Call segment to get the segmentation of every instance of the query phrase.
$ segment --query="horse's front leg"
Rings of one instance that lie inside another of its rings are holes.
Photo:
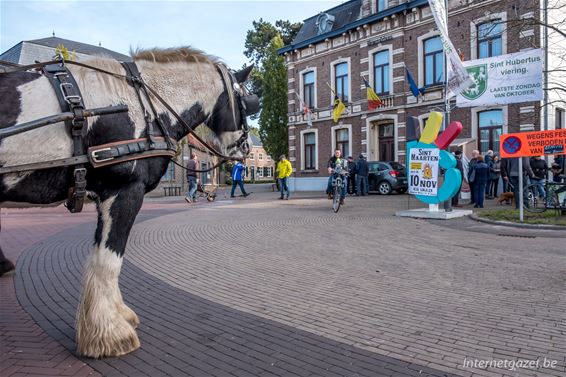
[[[98,223],[96,232],[94,249],[87,263],[84,274],[83,289],[77,314],[76,333],[78,353],[84,356],[97,358],[107,356],[120,356],[139,348],[140,344],[135,328],[139,322],[136,314],[124,304],[118,285],[118,279],[122,265],[123,255],[131,228],[142,204],[145,191],[143,185],[136,184],[122,189],[118,192],[112,194],[102,195],[98,204]]]
[[[0,276],[1,276],[5,273],[9,272],[15,269],[14,265],[11,261],[6,258],[0,246]],[[1,230],[1,222],[0,224],[0,232]]]

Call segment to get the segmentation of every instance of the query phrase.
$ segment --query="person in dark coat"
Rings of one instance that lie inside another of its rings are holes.
[[[489,169],[488,165],[484,161],[483,156],[479,155],[477,158],[477,162],[474,167],[475,173],[474,185],[475,193],[475,203],[474,208],[484,208],[484,198],[486,190],[486,186],[489,179]]]
[[[500,176],[500,168],[501,162],[498,156],[494,155],[493,159],[493,163],[490,169],[490,180],[489,184],[490,188],[488,191],[490,196],[497,199],[498,193],[498,188]]]
[[[460,172],[463,180],[464,174],[462,160],[462,151],[457,149],[454,153],[454,155],[456,159],[456,167]],[[452,205],[455,207],[460,207],[459,203],[459,199],[461,188],[461,184],[460,187],[457,192],[452,199]]]
[[[548,168],[546,161],[539,156],[536,156],[531,159],[530,164],[531,168],[533,172],[533,176],[531,179],[531,184],[536,185],[538,193],[540,199],[545,199],[546,197],[544,186],[547,174]]]
[[[564,155],[560,155],[556,157],[555,158],[554,162],[551,166],[551,168],[553,175],[553,182],[557,183],[561,183],[565,176],[564,171],[564,159],[565,161]]]
[[[522,195],[519,195],[519,158],[503,158],[501,161],[501,175],[505,181],[512,187],[514,193],[516,209],[519,209],[520,202],[519,199]],[[534,176],[532,170],[530,166],[530,162],[528,157],[522,157],[523,161],[523,178],[530,177]],[[528,183],[526,179],[524,179],[524,185],[525,187]]]
[[[363,154],[360,154],[358,159],[356,163],[356,195],[360,195],[364,196],[368,194],[368,183],[369,167],[367,162]]]
[[[347,192],[350,196],[351,195],[355,194],[356,190],[356,165],[352,156],[349,156],[347,160],[347,166],[349,174],[347,178],[348,183],[347,188]]]
[[[480,156],[480,152],[477,150],[473,150],[472,153],[472,159],[470,160],[468,165],[467,180],[470,187],[470,191],[471,197],[470,205],[475,204],[477,203],[475,199],[475,191],[474,187],[475,177],[474,169],[477,162],[478,156]]]
[[[487,165],[490,173],[492,169],[494,164],[494,154],[493,150],[488,150],[485,155],[484,160],[485,164]],[[487,181],[485,195],[487,199],[493,199],[493,196],[491,196],[491,190],[490,192],[491,186],[491,176],[488,177],[488,183]]]

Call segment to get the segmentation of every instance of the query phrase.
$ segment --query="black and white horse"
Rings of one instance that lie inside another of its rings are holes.
[[[168,157],[151,157],[98,168],[88,167],[87,188],[90,197],[95,198],[98,211],[98,220],[93,251],[85,267],[83,287],[76,320],[77,353],[90,357],[119,356],[137,349],[140,345],[135,329],[139,322],[137,315],[124,304],[118,284],[124,251],[131,228],[143,202],[144,195],[156,187],[167,168],[169,161]],[[213,131],[217,147],[223,149],[224,154],[236,158],[244,157],[245,151],[237,141],[245,134],[245,117],[238,105],[238,83],[243,83],[251,72],[251,67],[232,74],[217,60],[191,48],[145,50],[134,53],[134,60],[146,84],[157,92],[190,127],[194,128],[204,123]],[[146,137],[146,121],[135,90],[126,80],[75,65],[68,65],[82,93],[85,108],[97,108],[115,105],[128,105],[129,112],[90,118],[85,143],[86,147]],[[0,75],[0,125],[4,128],[62,112],[54,91],[46,77],[38,73],[20,72]],[[43,205],[63,202],[67,197],[72,177],[72,166],[0,175],[0,205]],[[4,167],[71,157],[73,144],[64,123],[58,123],[0,139],[0,166]],[[158,116],[172,138],[178,141],[190,132],[168,112],[162,104],[154,99]],[[125,76],[125,70],[119,62],[97,58],[87,62],[92,66]]]

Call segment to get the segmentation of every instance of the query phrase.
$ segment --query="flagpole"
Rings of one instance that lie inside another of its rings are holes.
[[[448,54],[444,53],[444,57],[445,91],[445,117],[442,128],[443,132],[446,129],[450,122],[450,113],[451,111],[450,106],[450,102],[448,94]],[[452,202],[450,198],[444,202],[444,208],[445,212],[452,212],[453,208],[452,207]],[[449,33],[448,29],[448,0],[445,0],[446,22],[447,29],[447,33]],[[447,146],[448,152],[449,150],[449,146]]]

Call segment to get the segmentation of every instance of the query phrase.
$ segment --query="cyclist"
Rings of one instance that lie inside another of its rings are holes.
[[[341,158],[341,152],[338,148],[334,154],[329,160],[327,165],[329,176],[326,192],[328,196],[328,199],[332,199],[332,193],[333,189],[332,186],[332,182],[334,174],[334,170],[337,165],[342,165],[344,175],[347,172],[345,160]],[[344,200],[346,195],[346,186],[347,185],[343,184],[340,195],[340,205],[344,204]]]

